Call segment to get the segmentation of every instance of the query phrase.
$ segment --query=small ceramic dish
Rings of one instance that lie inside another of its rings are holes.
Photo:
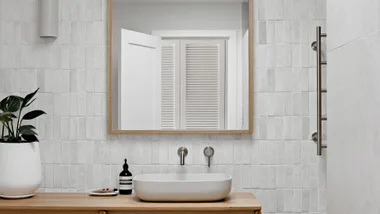
[[[89,193],[90,196],[117,196],[119,193],[118,189],[114,189],[106,188],[107,189],[102,189],[94,190]]]

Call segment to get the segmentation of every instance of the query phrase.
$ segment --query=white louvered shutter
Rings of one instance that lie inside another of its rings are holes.
[[[182,88],[181,92],[181,121],[182,129],[191,130],[223,130],[225,126],[224,99],[225,93],[224,89],[226,68],[225,40],[181,40],[181,84]]]
[[[180,106],[178,105],[179,99],[180,90],[179,85],[179,40],[162,40],[162,49],[161,80],[161,129],[166,130],[173,130],[179,128],[179,110]]]

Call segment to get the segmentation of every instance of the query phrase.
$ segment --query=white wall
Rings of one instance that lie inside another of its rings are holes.
[[[241,4],[227,3],[222,3],[218,4],[212,3],[201,3],[197,4],[191,3],[170,3],[164,4],[160,3],[154,4],[119,4],[114,2],[113,20],[120,20],[114,26],[120,26],[135,31],[150,34],[152,30],[241,30],[242,22],[241,16],[242,10]],[[120,29],[118,27],[114,29]]]
[[[334,0],[328,3],[328,14],[331,18],[331,20],[328,20],[329,30],[332,30],[332,26],[337,27],[329,37],[328,42],[329,50],[342,46],[357,39],[379,30],[380,26],[380,2],[376,0],[365,0],[360,2],[353,0],[346,0],[343,5],[341,1]]]
[[[5,35],[0,45],[5,46],[0,55],[4,69],[0,75],[7,82],[4,86],[0,79],[0,97],[13,93],[25,94],[40,86],[42,90],[34,107],[45,110],[49,114],[36,121],[41,140],[44,180],[40,191],[85,191],[92,188],[114,186],[124,158],[128,157],[133,174],[153,172],[197,172],[204,171],[232,173],[234,191],[250,191],[256,194],[264,209],[264,213],[326,213],[325,196],[326,187],[325,176],[325,157],[320,158],[316,156],[316,146],[309,139],[310,134],[315,131],[315,64],[310,45],[314,40],[316,23],[325,23],[323,0],[295,0],[255,0],[254,45],[254,135],[106,135],[106,0],[60,0],[60,37],[56,40],[42,40],[37,37],[37,0],[4,0],[4,9],[0,13],[0,22],[4,23],[1,30]],[[208,145],[214,146],[216,152],[210,170],[206,166],[207,162],[203,155],[203,148]],[[185,167],[180,167],[176,150],[183,145],[189,149]]]
[[[380,83],[380,2],[371,0],[355,1],[350,0],[343,3],[338,0],[328,0],[327,5],[328,61],[328,138],[329,142],[328,155],[328,213],[344,213],[348,214],[359,213],[380,213],[379,199],[380,195],[380,158],[379,154],[380,148]]]

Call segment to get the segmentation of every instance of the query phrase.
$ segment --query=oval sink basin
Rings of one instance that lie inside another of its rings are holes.
[[[134,181],[134,187],[135,193],[141,200],[148,201],[216,201],[221,200],[227,197],[231,190],[231,185],[232,177],[226,174],[210,173],[206,173],[194,174],[191,173],[187,174],[144,174],[135,176]]]

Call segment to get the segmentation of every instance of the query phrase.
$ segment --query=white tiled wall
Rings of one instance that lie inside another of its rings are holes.
[[[254,0],[254,53],[254,135],[106,135],[106,0],[60,0],[60,35],[58,39],[40,39],[37,35],[37,0],[0,0],[3,6],[0,16],[1,29],[0,56],[0,97],[13,93],[25,94],[41,86],[41,92],[33,107],[45,110],[49,114],[36,122],[40,136],[44,169],[44,180],[41,191],[86,191],[93,188],[114,186],[124,158],[128,158],[133,174],[156,172],[223,172],[233,174],[233,187],[235,191],[253,191],[263,205],[264,213],[325,213],[326,171],[326,157],[316,157],[316,145],[309,140],[311,133],[315,131],[315,56],[309,47],[315,36],[314,30],[316,25],[325,23],[325,0]],[[206,166],[206,159],[203,155],[203,148],[208,145],[214,146],[216,152],[210,170]],[[185,167],[180,167],[176,150],[181,146],[186,146],[189,150]]]

